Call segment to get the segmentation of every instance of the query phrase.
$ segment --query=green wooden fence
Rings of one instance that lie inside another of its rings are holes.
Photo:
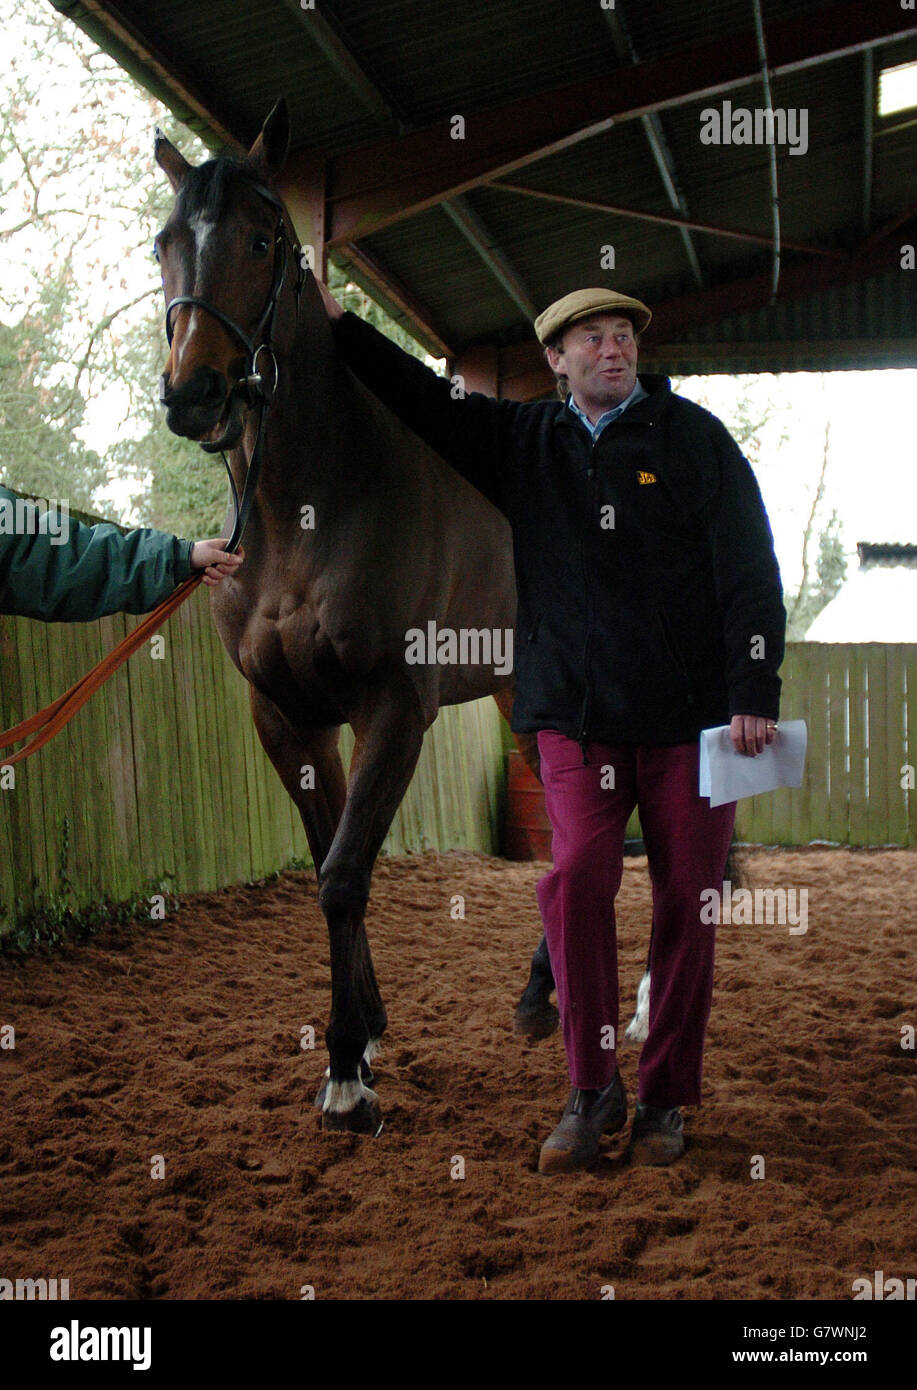
[[[178,892],[208,890],[263,876],[296,859],[310,859],[300,820],[257,740],[248,708],[247,686],[231,665],[212,627],[205,593],[200,591],[168,622],[161,660],[149,646],[126,664],[57,739],[28,762],[0,773],[0,935],[21,915],[65,889],[64,902],[73,908],[104,899],[120,901],[163,887]],[[917,645],[845,645],[791,643],[784,667],[783,718],[806,718],[810,732],[805,785],[741,802],[736,824],[740,840],[782,844],[917,845],[917,792],[902,785],[917,757]],[[384,847],[388,853],[455,848],[498,852],[503,805],[505,728],[491,700],[443,710],[428,733],[417,771]],[[52,701],[112,647],[135,620],[118,616],[97,623],[48,625],[0,617],[0,728],[9,726]],[[345,726],[340,740],[348,765],[353,735]]]
[[[301,821],[257,739],[248,706],[247,685],[230,663],[211,623],[205,591],[200,590],[172,617],[163,631],[163,656],[156,660],[152,643],[129,660],[56,739],[26,762],[0,772],[0,935],[34,907],[62,894],[72,908],[103,900],[121,901],[162,888],[177,892],[208,890],[266,875],[296,859],[311,861]],[[493,852],[498,847],[504,795],[502,722],[493,700],[443,709],[426,738],[414,778],[385,843],[384,853],[458,847]],[[132,627],[136,620],[119,615],[95,623],[51,625],[0,617],[0,728],[10,727],[66,690]],[[340,737],[345,766],[349,765],[354,736],[346,725]]]
[[[739,839],[754,843],[795,845],[821,841],[860,846],[917,845],[917,792],[913,791],[914,765],[917,760],[917,644],[846,644],[790,643],[781,673],[783,684],[781,718],[807,720],[808,744],[805,781],[799,790],[781,790],[739,802],[736,822]]]
[[[808,738],[804,783],[799,789],[784,789],[741,800],[737,805],[736,836],[743,843],[791,846],[822,842],[853,846],[917,846],[917,792],[913,788],[917,746],[917,644],[830,644],[789,642],[782,673],[781,719],[806,719]],[[627,837],[640,838],[639,817],[635,811],[627,827]]]

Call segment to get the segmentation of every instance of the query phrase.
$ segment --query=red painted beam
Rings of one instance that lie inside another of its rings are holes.
[[[771,300],[772,278],[769,271],[763,274],[694,293],[653,306],[653,319],[644,341],[653,347],[675,339],[685,330],[734,313],[750,312],[768,306]],[[900,247],[890,239],[878,246],[865,246],[844,261],[821,261],[782,267],[778,301],[795,298],[824,289],[852,283],[900,264]]]
[[[606,75],[527,97],[488,111],[466,114],[464,139],[454,139],[452,118],[421,130],[342,153],[329,162],[329,239],[331,246],[361,238],[497,177],[503,176],[601,132],[617,122],[717,95],[759,79],[760,65],[754,29],[749,28],[725,42],[720,37],[663,58],[613,70]],[[767,25],[769,71],[775,76],[853,53],[888,40],[917,35],[915,15],[889,0],[884,5],[848,0],[807,15]]]

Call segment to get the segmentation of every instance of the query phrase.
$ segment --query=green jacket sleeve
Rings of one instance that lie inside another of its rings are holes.
[[[190,561],[192,542],[156,530],[137,529],[124,533],[110,522],[87,527],[64,512],[42,513],[39,508],[0,486],[0,613],[23,616],[48,622],[92,620],[115,612],[144,613],[154,608],[192,573]]]

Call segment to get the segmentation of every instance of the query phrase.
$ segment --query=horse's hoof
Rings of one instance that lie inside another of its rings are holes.
[[[330,1074],[330,1069],[326,1069],[325,1076],[313,1102],[313,1107],[322,1111],[326,1099]],[[374,1080],[374,1074],[365,1060],[361,1059],[360,1066],[360,1079],[365,1087],[371,1088]]]
[[[326,1132],[347,1132],[377,1136],[381,1131],[383,1124],[380,1104],[374,1094],[369,1092],[359,1100],[352,1109],[345,1111],[322,1110],[322,1129]]]
[[[559,1013],[557,1008],[548,1002],[533,1008],[524,1008],[521,1004],[517,1007],[514,1018],[514,1033],[518,1036],[539,1040],[550,1036],[559,1027]]]

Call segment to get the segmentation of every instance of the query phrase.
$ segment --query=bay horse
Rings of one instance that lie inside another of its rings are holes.
[[[323,1129],[378,1134],[382,1118],[370,1068],[387,1022],[363,922],[374,863],[415,768],[425,732],[441,707],[492,694],[505,718],[512,716],[512,674],[475,661],[407,662],[406,636],[413,631],[513,633],[516,603],[510,527],[504,517],[371,394],[336,357],[330,325],[314,278],[290,236],[291,219],[275,189],[288,152],[290,130],[285,101],[273,108],[245,159],[222,156],[193,167],[158,130],[154,156],[177,194],[170,216],[155,242],[167,305],[166,326],[170,349],[159,392],[170,430],[227,454],[232,483],[246,513],[245,563],[210,596],[215,624],[232,661],[249,682],[252,713],[260,740],[303,820],[330,940],[332,1004],[326,1036],[330,1065],[318,1097]],[[546,944],[541,943],[517,1015],[517,1030],[542,1037],[558,1023]],[[346,783],[338,749],[339,729],[349,721],[356,740]],[[534,734],[516,738],[536,774],[539,759]],[[257,486],[245,488],[248,465],[256,453],[261,460]]]

